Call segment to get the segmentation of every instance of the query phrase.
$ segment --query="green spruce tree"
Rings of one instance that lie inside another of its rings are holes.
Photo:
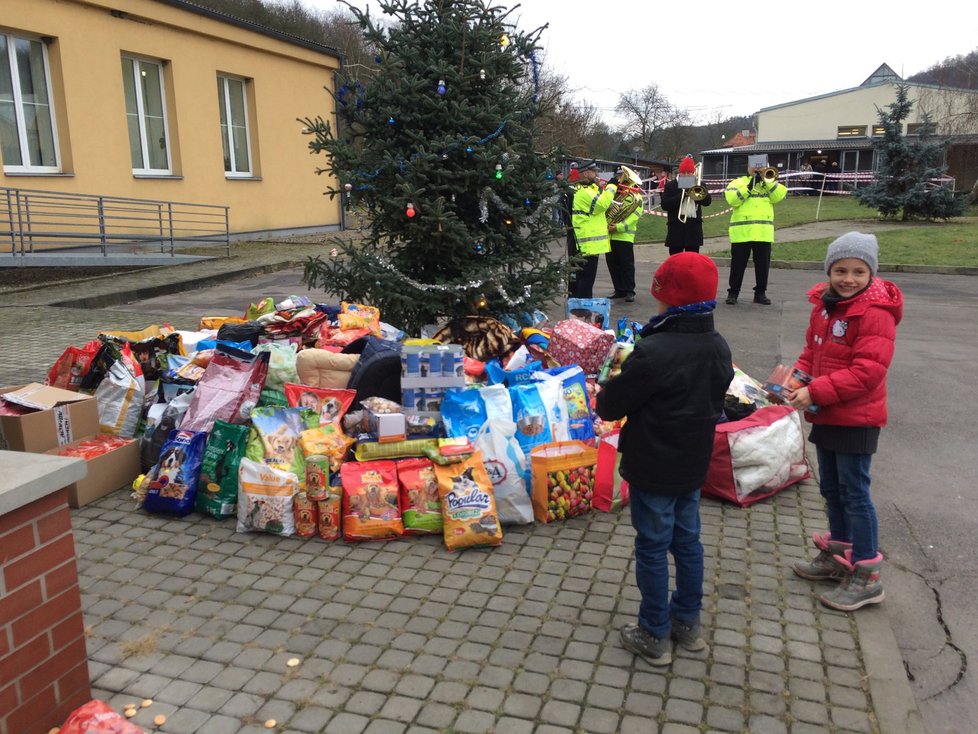
[[[935,126],[926,113],[914,140],[903,134],[903,124],[913,107],[906,84],[897,86],[897,99],[884,110],[878,109],[880,123],[884,133],[873,143],[879,161],[876,180],[871,184],[856,191],[856,198],[862,204],[877,210],[882,218],[901,218],[902,222],[914,219],[945,219],[962,214],[967,204],[965,197],[956,197],[952,189],[937,182],[948,170],[944,163],[947,140],[934,138]]]
[[[378,50],[374,74],[366,86],[346,77],[335,92],[336,120],[332,123],[319,118],[301,120],[312,137],[310,149],[329,158],[321,171],[336,177],[327,194],[344,197],[344,205],[362,212],[365,229],[361,238],[333,238],[335,255],[310,258],[305,267],[305,282],[344,298],[379,306],[383,320],[418,335],[424,325],[473,314],[517,316],[543,306],[559,292],[566,267],[549,248],[557,233],[550,217],[558,196],[552,160],[534,151],[538,41],[542,28],[526,34],[507,21],[508,11],[481,0],[380,0],[380,7],[394,21],[384,27],[360,9],[350,6],[366,40]]]

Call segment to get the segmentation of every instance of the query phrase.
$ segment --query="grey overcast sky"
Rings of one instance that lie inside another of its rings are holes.
[[[615,2],[588,0],[524,0],[511,16],[522,31],[549,24],[542,36],[545,63],[567,77],[577,99],[598,106],[609,123],[614,124],[614,107],[621,93],[653,83],[676,105],[689,109],[696,118],[750,114],[765,107],[857,86],[884,62],[904,78],[951,56],[966,54],[978,48],[978,14],[972,1],[948,0],[941,2],[893,0],[883,3],[861,2],[779,0],[752,2],[622,0]],[[342,6],[334,0],[302,0],[309,8],[331,9]],[[380,15],[375,0],[353,0],[354,5]],[[500,6],[513,7],[516,2],[495,2]]]

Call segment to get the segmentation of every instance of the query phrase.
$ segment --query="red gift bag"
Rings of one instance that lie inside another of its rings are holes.
[[[716,428],[713,453],[708,474],[701,494],[729,501],[744,507],[772,496],[790,485],[808,478],[810,473],[805,453],[804,436],[799,413],[789,406],[762,407],[745,419],[719,424]]]
[[[615,512],[627,505],[629,501],[629,483],[620,476],[619,469],[621,455],[618,451],[619,430],[615,430],[599,440],[598,455],[592,503],[593,508],[606,512]]]

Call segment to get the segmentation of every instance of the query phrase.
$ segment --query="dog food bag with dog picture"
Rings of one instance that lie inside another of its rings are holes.
[[[313,410],[319,415],[319,425],[333,424],[340,428],[342,418],[348,411],[356,396],[356,390],[318,388],[299,384],[287,383],[284,387],[285,395],[289,406]]]
[[[476,546],[496,546],[502,543],[502,532],[490,479],[483,464],[481,452],[475,452],[466,460],[459,463],[435,467],[442,507],[445,546],[449,551]]]
[[[381,460],[365,462],[348,462],[343,464],[340,472],[343,492],[342,507],[343,538],[349,542],[392,539],[404,535],[404,527],[400,508],[396,465],[394,461]]]
[[[437,479],[434,470],[433,463],[430,459],[413,458],[396,461],[397,473],[400,487],[405,535],[442,534],[443,524]]]
[[[293,513],[293,497],[298,491],[298,480],[295,474],[268,466],[244,457],[240,462],[239,471],[238,512],[236,528],[238,532],[266,532],[279,535],[290,536],[295,534],[295,525]]]
[[[159,461],[150,471],[148,489],[143,502],[144,507],[148,512],[173,514],[183,517],[194,510],[199,476],[207,438],[207,433],[174,429],[161,449]]]
[[[217,419],[208,437],[201,468],[196,503],[197,511],[219,518],[235,516],[237,512],[238,476],[240,460],[244,456],[249,430],[247,426],[231,424]]]
[[[305,489],[305,457],[298,443],[302,431],[319,426],[318,415],[312,411],[298,408],[266,407],[256,407],[251,414],[252,429],[245,455],[250,459],[284,471],[290,471],[299,478],[300,489]]]

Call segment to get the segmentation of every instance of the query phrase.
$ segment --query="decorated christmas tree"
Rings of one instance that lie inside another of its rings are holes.
[[[556,235],[551,215],[558,196],[552,160],[533,149],[538,87],[537,43],[543,28],[525,34],[507,19],[510,12],[481,0],[381,0],[380,7],[393,21],[383,26],[363,11],[351,6],[366,39],[377,51],[374,70],[366,84],[344,77],[335,93],[336,120],[302,119],[311,137],[310,150],[328,157],[320,171],[336,177],[329,196],[342,196],[348,211],[361,213],[364,230],[361,237],[334,238],[331,254],[310,258],[305,267],[305,282],[341,297],[379,307],[383,320],[416,335],[423,326],[474,314],[518,317],[544,305],[559,292],[566,268],[549,247]]]
[[[914,103],[909,99],[907,85],[898,85],[896,100],[884,110],[879,110],[879,122],[884,132],[874,143],[879,162],[876,179],[871,185],[856,190],[856,197],[861,204],[877,209],[881,217],[894,218],[898,216],[904,221],[919,218],[928,219],[947,218],[961,215],[966,205],[965,197],[955,197],[952,189],[938,182],[948,170],[944,163],[947,140],[934,138],[936,126],[925,113],[914,138],[903,135],[903,123],[909,116]]]

